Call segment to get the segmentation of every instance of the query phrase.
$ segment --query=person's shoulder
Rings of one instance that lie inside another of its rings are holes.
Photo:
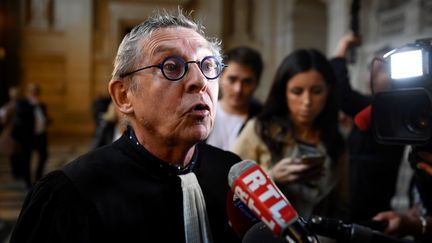
[[[100,147],[83,154],[71,162],[76,162],[101,159],[107,159],[112,158],[112,156],[117,154],[118,150],[117,145],[116,147],[114,143],[112,143]]]
[[[122,171],[127,171],[132,163],[133,159],[128,156],[128,152],[123,148],[124,146],[117,141],[115,142],[101,147],[82,155],[64,166],[61,170],[68,178],[81,194],[85,195],[90,198],[97,194],[102,194],[108,192],[111,184],[121,181],[123,174],[117,172]]]
[[[118,145],[118,141],[99,147],[81,155],[69,163],[64,167],[67,169],[79,165],[87,167],[94,166],[98,166],[99,163],[106,163],[112,161],[116,161],[120,157],[125,155],[121,150],[122,145]]]
[[[200,154],[213,160],[222,160],[231,163],[235,163],[241,160],[239,156],[236,154],[232,152],[220,149],[220,148],[204,143],[200,143],[199,146],[200,150]]]
[[[64,166],[62,169],[66,174],[69,177],[75,182],[84,181],[88,182],[89,181],[95,180],[96,177],[105,177],[109,175],[119,167],[131,160],[129,155],[132,153],[128,151],[127,139],[123,136],[118,140],[110,144],[97,148],[86,153],[73,160]]]
[[[43,203],[47,203],[46,199],[52,202],[59,201],[57,202],[63,201],[76,200],[77,191],[76,188],[68,177],[63,171],[59,170],[54,170],[46,175],[40,180],[35,184],[29,192],[27,197],[35,204]]]
[[[240,157],[232,152],[223,150],[214,146],[202,143],[204,144],[200,144],[198,156],[199,164],[197,167],[197,172],[198,177],[205,175],[204,178],[213,178],[210,180],[221,181],[219,180],[226,181],[227,176],[229,171],[233,165],[241,161]]]
[[[242,133],[245,133],[246,130],[246,134],[247,133],[255,132],[255,127],[258,122],[257,118],[256,117],[252,117],[254,118],[249,119],[246,123],[243,129],[242,128]]]
[[[206,143],[199,143],[199,148],[201,153],[206,153],[218,155],[223,156],[228,156],[230,157],[235,156],[233,157],[237,156],[237,155],[229,151],[225,150],[222,149],[211,145]]]

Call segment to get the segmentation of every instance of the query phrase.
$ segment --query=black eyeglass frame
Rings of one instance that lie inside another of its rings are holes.
[[[227,67],[227,65],[226,65],[221,62],[214,56],[208,56],[204,57],[201,61],[186,61],[182,58],[177,56],[169,56],[165,58],[157,65],[152,65],[148,66],[129,72],[120,75],[120,79],[130,75],[143,70],[150,68],[155,68],[153,67],[159,68],[161,72],[165,78],[171,81],[177,81],[181,79],[187,74],[189,66],[188,64],[193,63],[197,64],[202,74],[209,80],[213,80],[218,78],[222,72],[225,67]],[[177,78],[169,78],[165,73],[163,69],[164,64],[169,60],[171,60],[172,59],[176,59],[182,62],[184,66],[184,70],[182,75],[181,75]],[[205,73],[202,68],[202,66],[205,60],[209,59],[210,58],[211,58],[215,60],[217,65],[220,65],[220,70],[216,76],[214,77],[208,77]]]

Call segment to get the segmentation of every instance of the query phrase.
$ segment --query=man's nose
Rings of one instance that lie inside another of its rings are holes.
[[[208,82],[207,78],[204,76],[199,67],[199,63],[190,63],[188,72],[186,75],[186,90],[189,92],[201,92],[206,90]]]
[[[242,82],[238,80],[234,83],[233,88],[233,89],[236,93],[240,93],[242,89]]]

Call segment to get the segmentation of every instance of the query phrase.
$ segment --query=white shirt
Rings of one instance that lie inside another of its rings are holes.
[[[236,139],[240,130],[245,122],[245,118],[242,116],[230,114],[225,112],[222,108],[219,102],[217,104],[216,111],[215,124],[213,130],[207,139],[207,143],[213,146],[220,148],[224,150],[230,150]]]
[[[34,109],[35,121],[35,134],[38,135],[42,134],[46,129],[46,117],[45,117],[41,107],[40,105],[36,105]]]

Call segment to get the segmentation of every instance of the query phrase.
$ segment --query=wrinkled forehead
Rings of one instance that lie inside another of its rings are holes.
[[[201,56],[216,55],[215,51],[212,47],[209,41],[207,40],[201,35],[192,29],[187,28],[183,27],[169,27],[165,28],[162,28],[155,31],[147,38],[142,43],[144,53],[150,57],[166,54],[173,54],[183,56]]]

